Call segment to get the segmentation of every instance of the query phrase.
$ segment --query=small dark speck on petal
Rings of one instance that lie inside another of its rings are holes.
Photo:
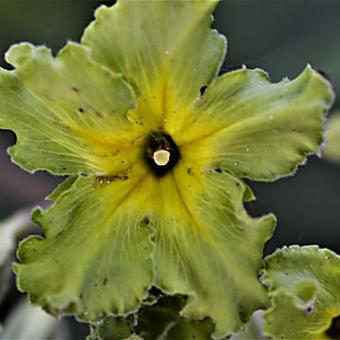
[[[201,96],[203,96],[207,88],[207,86],[204,86],[200,88],[200,92]]]
[[[148,218],[147,216],[143,218],[141,222],[142,225],[149,225],[150,221],[149,216]]]
[[[97,117],[102,118],[103,116],[99,111],[95,110],[94,111]]]
[[[314,306],[309,306],[306,310],[306,315],[308,316],[312,314],[314,310]]]

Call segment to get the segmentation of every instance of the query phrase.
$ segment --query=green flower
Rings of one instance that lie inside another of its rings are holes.
[[[257,279],[262,263],[263,244],[271,237],[275,220],[272,215],[256,219],[247,215],[242,203],[255,197],[241,178],[269,181],[292,174],[307,155],[318,151],[323,132],[323,117],[333,101],[333,93],[327,81],[309,66],[294,80],[272,84],[264,71],[244,68],[215,78],[225,54],[225,39],[210,27],[215,1],[121,1],[111,7],[100,7],[96,13],[96,19],[86,30],[81,44],[70,43],[54,58],[49,49],[25,44],[13,46],[6,55],[6,60],[16,68],[12,71],[0,70],[0,127],[14,130],[18,141],[9,151],[14,162],[31,172],[44,168],[53,174],[71,176],[48,197],[55,203],[46,211],[37,210],[32,217],[43,228],[44,238],[35,235],[21,243],[18,253],[20,261],[15,267],[19,289],[28,292],[33,303],[39,304],[52,313],[71,313],[83,320],[94,321],[107,314],[124,315],[138,309],[153,285],[168,294],[182,294],[189,297],[181,315],[196,319],[211,318],[215,324],[214,336],[223,336],[239,330],[255,309],[267,306],[267,292]],[[200,89],[206,86],[208,90],[200,97]]]
[[[263,276],[264,283],[270,287],[272,303],[272,307],[265,313],[265,331],[269,337],[287,339],[340,339],[340,257],[328,249],[320,249],[316,246],[307,246],[303,247],[291,246],[277,251],[266,259],[266,266]]]

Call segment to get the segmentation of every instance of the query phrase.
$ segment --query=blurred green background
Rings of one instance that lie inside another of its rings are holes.
[[[287,76],[292,79],[301,72],[307,63],[327,73],[340,99],[340,1],[322,0],[298,0],[294,1],[280,0],[223,0],[215,13],[214,27],[227,36],[229,45],[226,59],[223,67],[224,71],[237,68],[244,64],[251,68],[260,67],[267,71],[273,81],[278,81]],[[257,196],[257,201],[247,205],[248,211],[255,216],[274,211],[278,218],[278,225],[274,236],[266,248],[266,254],[285,244],[318,244],[340,252],[340,166],[314,156],[309,158],[307,164],[299,169],[294,177],[282,179],[274,183],[250,183]],[[0,66],[9,68],[2,57],[11,44],[22,41],[27,41],[37,44],[45,44],[56,52],[69,40],[79,41],[83,29],[93,18],[93,11],[102,1],[58,1],[0,0]],[[15,136],[10,132],[1,131],[0,136],[0,217],[3,218],[20,208],[37,204],[49,193],[59,179],[44,173],[28,174],[11,164],[5,150],[8,145],[15,143]],[[334,108],[340,108],[339,98]],[[110,4],[114,2],[104,2]]]

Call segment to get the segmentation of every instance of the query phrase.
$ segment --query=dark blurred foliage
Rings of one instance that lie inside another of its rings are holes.
[[[215,13],[214,27],[227,36],[229,45],[223,71],[238,68],[244,64],[251,68],[260,67],[267,71],[273,81],[278,81],[287,76],[292,79],[301,72],[307,63],[328,74],[340,98],[340,1],[320,0],[298,0],[294,1],[280,0],[223,0]],[[253,216],[273,212],[278,216],[278,224],[274,237],[267,245],[266,253],[272,252],[276,248],[285,244],[319,244],[340,252],[340,167],[317,157],[311,157],[305,166],[301,167],[294,177],[282,179],[274,183],[250,183],[257,196],[257,201],[246,206]],[[79,41],[84,28],[93,18],[93,11],[102,1],[63,1],[0,0],[0,66],[8,68],[2,56],[11,44],[22,41],[27,41],[37,44],[45,44],[56,52],[69,40]],[[0,136],[0,218],[5,217],[19,208],[41,202],[44,196],[49,193],[59,179],[45,173],[27,174],[11,163],[5,151],[6,147],[16,142],[14,134],[1,131]],[[339,98],[335,107],[340,108]],[[114,2],[104,2],[110,4]]]

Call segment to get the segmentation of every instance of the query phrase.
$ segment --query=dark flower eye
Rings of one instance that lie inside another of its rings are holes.
[[[151,170],[155,175],[160,177],[164,175],[176,165],[180,158],[180,153],[178,148],[171,136],[165,133],[157,131],[158,132],[151,132],[146,139],[144,155],[145,160],[147,164]]]

